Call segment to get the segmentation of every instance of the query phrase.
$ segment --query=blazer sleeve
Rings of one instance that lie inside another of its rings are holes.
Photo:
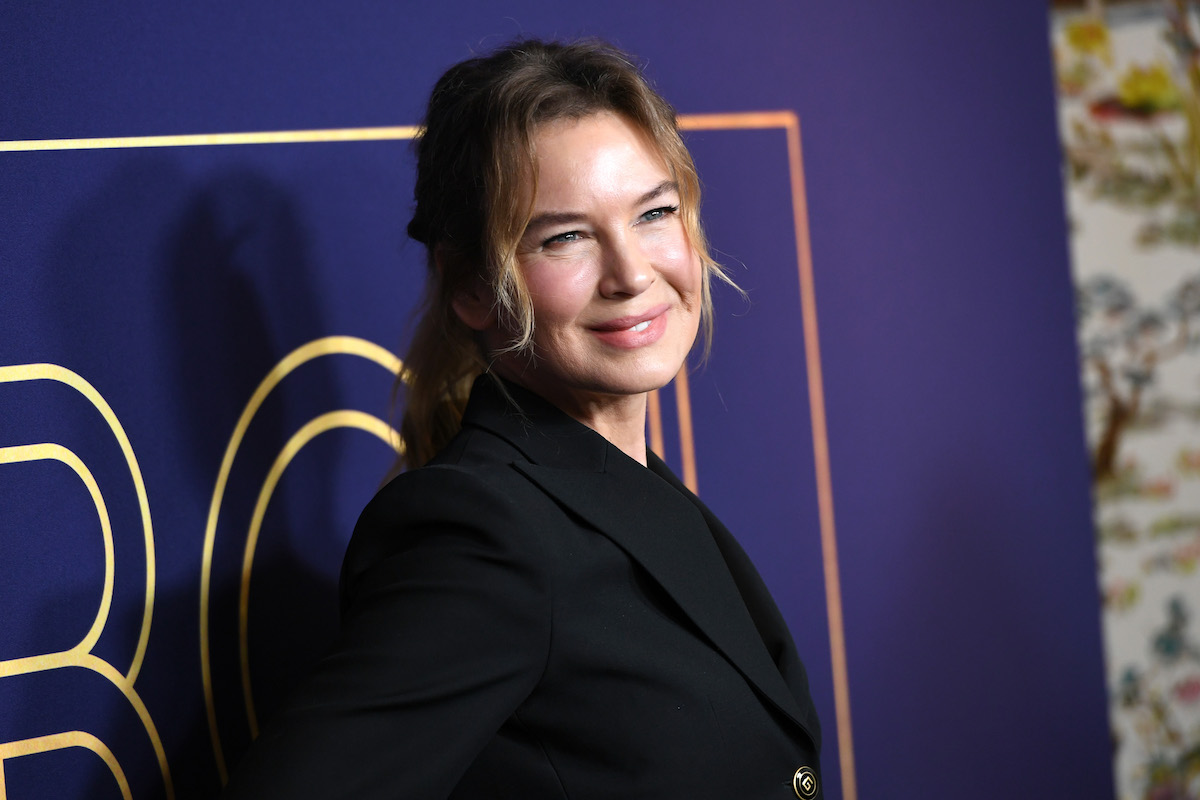
[[[406,473],[384,488],[364,511],[352,537],[342,574],[343,616],[340,638],[296,697],[275,716],[234,773],[224,798],[446,798],[478,753],[537,684],[547,660],[550,638],[551,584],[537,536],[501,483],[453,466],[437,466]]]

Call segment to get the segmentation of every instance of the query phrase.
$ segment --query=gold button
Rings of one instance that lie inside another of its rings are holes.
[[[793,787],[796,795],[803,800],[811,800],[816,797],[818,789],[818,782],[816,774],[813,769],[807,766],[803,766],[795,771],[793,778]]]

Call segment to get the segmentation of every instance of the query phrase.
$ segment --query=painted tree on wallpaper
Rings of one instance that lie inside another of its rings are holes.
[[[1058,79],[1060,131],[1063,141],[1082,371],[1092,468],[1117,787],[1120,800],[1194,800],[1200,798],[1200,627],[1194,620],[1200,612],[1200,16],[1185,0],[1122,2],[1055,2],[1051,25]]]
[[[1135,477],[1126,469],[1118,470],[1117,456],[1124,434],[1134,423],[1146,421],[1141,412],[1144,391],[1154,385],[1157,370],[1164,362],[1193,350],[1200,341],[1197,337],[1197,322],[1200,317],[1200,275],[1186,279],[1171,293],[1159,308],[1140,304],[1128,284],[1110,275],[1100,275],[1081,281],[1077,287],[1077,316],[1082,359],[1086,368],[1085,379],[1091,379],[1088,395],[1100,405],[1101,426],[1091,448],[1093,474],[1099,489],[1108,494],[1129,489],[1129,480]],[[1160,413],[1170,410],[1159,407],[1153,410]]]

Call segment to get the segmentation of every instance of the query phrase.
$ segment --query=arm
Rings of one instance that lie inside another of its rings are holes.
[[[373,797],[445,798],[481,749],[536,685],[545,664],[550,634],[550,586],[538,543],[509,494],[474,474],[451,467],[435,467],[404,474],[379,493],[359,519],[343,568],[343,624],[338,642],[297,696],[275,717],[234,774],[226,798]]]

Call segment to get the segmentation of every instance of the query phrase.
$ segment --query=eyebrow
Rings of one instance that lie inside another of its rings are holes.
[[[678,182],[669,179],[665,180],[637,199],[634,205],[641,205],[651,201],[665,194],[673,191],[678,193]]]
[[[525,234],[547,226],[564,225],[584,221],[587,216],[578,212],[545,212],[532,217],[525,228]],[[632,205],[639,206],[652,201],[665,194],[672,192],[678,192],[678,182],[669,179],[663,181],[636,199]]]

